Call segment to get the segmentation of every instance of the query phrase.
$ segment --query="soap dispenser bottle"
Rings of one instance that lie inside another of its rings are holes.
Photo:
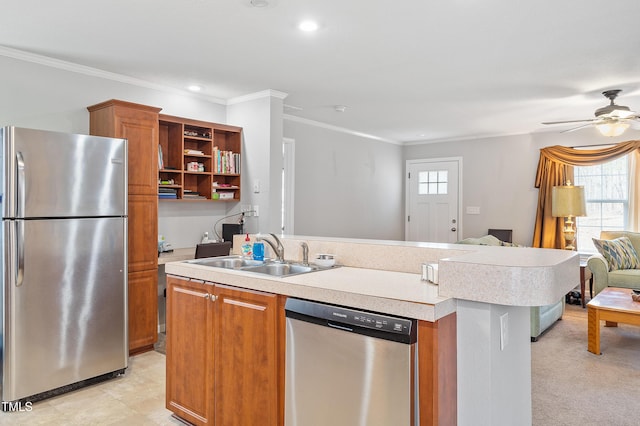
[[[248,233],[247,232],[246,237],[244,242],[242,245],[242,255],[243,257],[251,259],[253,257],[252,248],[252,244]]]

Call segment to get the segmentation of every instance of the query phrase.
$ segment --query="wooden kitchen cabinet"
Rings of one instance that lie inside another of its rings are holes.
[[[203,281],[184,279],[167,276],[166,345],[166,407],[179,417],[193,424],[202,425],[213,424],[214,414],[214,336],[213,331],[215,310],[211,298],[214,286],[206,285]]]
[[[457,424],[457,317],[454,312],[434,322],[418,321],[418,384],[420,397],[418,402],[420,415],[419,426],[432,426],[453,425]]]
[[[220,425],[278,425],[278,357],[279,356],[277,318],[280,313],[284,317],[284,311],[278,312],[278,296],[270,294],[224,286],[216,286],[216,318],[214,347],[216,364],[214,393],[216,397],[216,409],[215,424]],[[284,353],[284,344],[281,352]]]
[[[129,195],[145,195],[157,193],[157,154],[159,126],[158,115],[162,109],[118,100],[112,100],[88,107],[90,114],[90,134],[95,135],[128,139],[128,181]]]
[[[157,275],[157,270],[151,270],[149,271],[143,271],[129,272],[128,277],[128,302],[129,322],[128,326],[129,348],[130,355],[133,355],[153,349],[154,344],[157,340]],[[149,303],[149,299],[156,299],[156,304]],[[130,317],[134,315],[133,319]]]
[[[128,317],[129,325],[129,350],[131,354],[152,350],[157,337],[157,184],[159,129],[158,116],[161,109],[144,105],[116,100],[110,100],[87,108],[90,113],[90,134],[94,135],[128,139],[128,273],[129,289],[128,293],[129,305]]]
[[[242,289],[190,279],[167,276],[167,382],[166,407],[178,416],[194,424],[241,425],[257,424],[269,426],[283,424],[284,374],[284,296]]]

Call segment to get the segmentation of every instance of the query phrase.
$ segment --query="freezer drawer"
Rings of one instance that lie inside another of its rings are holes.
[[[127,212],[126,198],[127,184],[127,140],[9,127],[0,128],[0,161],[2,190],[2,217],[7,218],[45,218],[107,216],[125,216]]]

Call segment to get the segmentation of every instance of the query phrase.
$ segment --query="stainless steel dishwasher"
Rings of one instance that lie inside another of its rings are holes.
[[[285,304],[286,317],[285,426],[389,426],[412,425],[412,417],[416,415],[414,408],[415,383],[412,379],[414,368],[416,332],[416,321],[412,320],[337,306],[289,298]]]

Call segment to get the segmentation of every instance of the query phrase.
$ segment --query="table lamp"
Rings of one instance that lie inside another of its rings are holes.
[[[554,186],[552,189],[552,216],[565,218],[564,234],[565,242],[565,249],[570,250],[576,250],[575,244],[576,236],[576,229],[573,217],[586,216],[586,204],[583,186],[573,186],[569,180],[567,184],[563,186]]]

